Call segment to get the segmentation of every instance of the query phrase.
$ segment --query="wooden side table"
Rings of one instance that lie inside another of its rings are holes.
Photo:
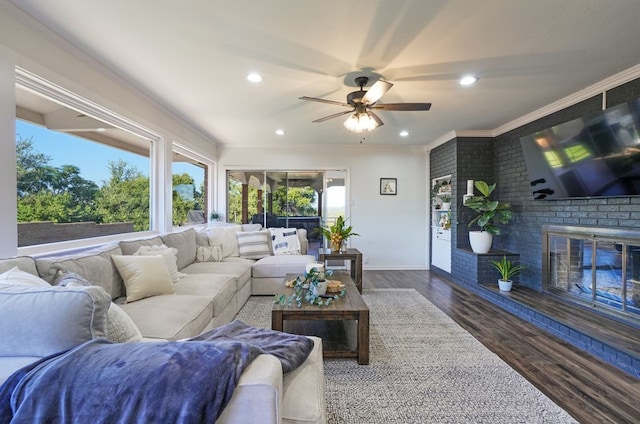
[[[362,293],[362,254],[358,249],[352,248],[348,248],[345,253],[335,252],[331,252],[327,249],[319,249],[319,261],[323,263],[328,260],[349,260],[350,262],[351,276],[359,292]]]

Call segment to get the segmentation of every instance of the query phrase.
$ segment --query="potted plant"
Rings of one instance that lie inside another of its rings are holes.
[[[319,230],[325,238],[326,237],[330,244],[330,248],[333,253],[339,252],[341,249],[343,241],[345,241],[352,236],[359,236],[359,234],[353,232],[352,226],[346,226],[346,221],[340,214],[334,224],[328,227],[320,227]]]
[[[500,235],[501,229],[495,224],[508,224],[512,217],[511,205],[508,203],[490,199],[491,194],[495,190],[496,184],[489,185],[484,181],[476,181],[474,185],[476,189],[480,192],[480,195],[475,195],[465,200],[463,204],[479,214],[469,222],[468,227],[470,228],[476,223],[481,231],[469,231],[469,239],[473,251],[477,253],[488,253],[492,246],[493,235]]]
[[[500,261],[491,261],[492,266],[498,270],[500,274],[500,278],[498,281],[499,289],[502,291],[510,291],[512,286],[511,278],[519,273],[526,268],[524,265],[514,265],[513,262],[507,259],[505,255]]]
[[[220,214],[218,212],[214,211],[213,210],[210,214],[210,220],[211,222],[216,221],[220,218]]]
[[[445,211],[449,211],[451,206],[451,196],[448,192],[447,194],[440,194],[439,196],[442,202],[442,206],[441,209]]]

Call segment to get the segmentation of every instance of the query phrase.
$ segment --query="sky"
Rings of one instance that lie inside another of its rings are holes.
[[[63,165],[74,165],[78,167],[82,178],[93,181],[100,185],[110,177],[108,164],[121,159],[134,166],[145,176],[149,176],[149,159],[142,156],[63,133],[49,130],[43,127],[25,122],[20,120],[16,120],[16,138],[31,139],[35,150],[50,157],[49,166],[59,167]],[[190,173],[196,182],[203,180],[203,171],[193,165],[178,163],[173,165],[173,173]]]

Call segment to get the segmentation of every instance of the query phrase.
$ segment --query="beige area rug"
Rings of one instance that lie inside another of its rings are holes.
[[[386,423],[576,423],[574,419],[414,289],[367,289],[362,296],[370,309],[370,365],[358,365],[355,359],[325,359],[326,397],[329,423],[367,424]],[[253,296],[239,313],[237,318],[251,325],[270,329],[272,298]]]

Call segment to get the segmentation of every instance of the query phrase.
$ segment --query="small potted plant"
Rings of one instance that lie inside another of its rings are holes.
[[[320,227],[319,230],[325,238],[326,237],[330,244],[330,248],[333,253],[340,252],[342,247],[343,241],[345,241],[352,236],[359,236],[359,234],[353,232],[353,226],[346,226],[346,220],[340,215],[332,226],[326,227]]]
[[[216,221],[220,218],[220,214],[218,212],[214,211],[213,210],[210,214],[210,221],[212,222]]]
[[[481,231],[469,231],[469,239],[473,251],[477,253],[488,253],[492,246],[493,235],[500,235],[501,229],[496,224],[508,224],[512,217],[511,205],[508,203],[490,199],[491,194],[495,190],[496,184],[489,185],[484,181],[476,181],[474,185],[481,194],[470,197],[465,200],[463,205],[473,210],[479,214],[469,222],[468,227],[470,228],[476,223]]]
[[[516,265],[511,261],[506,258],[505,256],[499,261],[491,261],[492,266],[497,269],[500,274],[500,278],[498,281],[500,291],[510,291],[512,287],[512,282],[511,278],[515,276],[523,270],[524,270],[526,266],[518,264]]]
[[[441,194],[437,196],[442,200],[442,205],[441,209],[444,211],[449,211],[451,206],[451,195],[448,193],[444,194]]]

